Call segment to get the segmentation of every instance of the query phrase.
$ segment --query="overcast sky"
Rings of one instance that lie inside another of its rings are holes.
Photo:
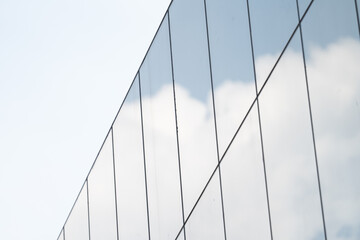
[[[170,0],[119,0],[91,1],[79,0],[34,0],[30,1],[22,0],[7,1],[1,0],[0,5],[0,211],[0,239],[56,239],[76,197],[97,154],[108,130],[168,6]]]

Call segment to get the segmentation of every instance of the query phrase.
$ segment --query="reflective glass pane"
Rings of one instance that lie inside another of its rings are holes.
[[[312,1],[313,0],[297,0],[297,3],[299,7],[299,10],[300,18],[303,16],[306,10]]]
[[[202,0],[185,0],[181,1],[174,1],[171,6],[169,11],[173,56],[176,99],[178,122],[179,139],[181,166],[183,185],[185,216],[187,216],[218,161],[215,134],[212,100],[208,50],[207,45],[206,22],[204,4]],[[221,217],[221,210],[220,194],[212,192],[215,203],[220,203],[211,205],[213,211],[218,211]],[[216,223],[213,230],[223,234],[223,228],[221,220],[209,218],[209,221],[214,220]],[[192,236],[186,229],[186,236]]]
[[[224,197],[226,226],[228,239],[270,239],[270,235],[264,178],[261,152],[260,137],[257,113],[257,109],[253,108],[229,150],[221,163]],[[211,197],[219,191],[217,174],[215,174],[187,223],[186,230],[191,232],[195,239],[218,239],[223,237],[214,224],[221,224],[221,217],[218,211],[214,211],[213,207],[219,204],[216,200]],[[213,221],[217,219],[219,222]]]
[[[356,11],[354,0],[344,0],[340,2],[337,0],[315,0],[313,3],[307,15],[304,19],[302,25],[304,33],[304,39],[306,43],[306,51],[309,51],[311,47],[320,46],[327,46],[343,38],[352,38],[359,39]],[[299,6],[307,5],[306,0],[299,0]],[[326,23],[322,22],[326,20]]]
[[[62,230],[57,240],[65,240],[64,237],[63,230]]]
[[[88,216],[87,193],[87,183],[85,183],[79,194],[79,195],[73,208],[65,225],[66,239],[69,240],[88,240],[89,238]]]
[[[360,239],[360,233],[360,189],[360,161],[360,150],[359,146],[360,140],[360,109],[359,105],[360,99],[360,45],[354,0],[334,1],[327,1],[319,0],[314,2],[313,7],[302,24],[310,93],[315,135],[319,167],[323,198],[324,210],[328,239]]]
[[[256,70],[258,86],[261,87],[270,71],[273,64],[275,63],[276,59],[272,58],[273,55],[278,56],[284,47],[290,37],[298,22],[296,3],[296,0],[274,0],[270,1],[266,0],[259,0],[257,1],[249,1],[249,5],[251,20],[253,40],[255,58],[256,62]],[[272,64],[267,64],[268,60],[273,60]],[[293,46],[299,50],[300,46]],[[265,58],[266,55],[270,58]]]
[[[271,239],[270,234],[270,229],[266,196],[265,180],[264,175],[259,126],[257,108],[255,104],[242,126],[230,148],[226,154],[221,164],[221,169],[222,173],[225,214],[227,233],[227,239]]]
[[[175,117],[170,50],[168,20],[167,15],[163,22],[140,70],[140,74],[144,131],[145,150],[147,170],[147,176],[149,199],[149,207],[151,227],[151,238],[158,239],[170,239],[176,235],[182,224],[182,210],[180,190],[180,182],[177,150]]]
[[[265,157],[267,172],[273,235],[274,239],[323,239],[323,234],[319,190],[318,192],[315,158],[313,147],[311,127],[302,54],[299,50],[299,33],[297,33],[279,62],[261,94],[259,99],[263,134]],[[272,66],[277,58],[277,53],[259,60]],[[256,67],[261,71],[261,67],[268,68],[270,67],[261,65]]]
[[[90,236],[92,240],[99,239],[117,239],[116,220],[115,195],[114,186],[113,163],[112,140],[110,131],[99,153],[95,163],[89,175],[88,180],[89,207],[90,223]]]
[[[147,219],[146,200],[143,153],[142,142],[141,117],[140,113],[139,90],[139,81],[137,76],[129,91],[113,126],[114,150],[115,161],[116,179],[118,216],[119,224],[119,239],[148,239]]]
[[[215,0],[206,0],[209,31],[209,40],[211,49],[212,77],[213,75],[216,115],[220,154],[223,153],[238,126],[244,117],[252,102],[255,97],[255,89],[250,39],[249,34],[248,15],[247,11],[246,0],[225,0],[221,1]]]
[[[222,218],[222,212],[218,210],[218,206],[221,205],[220,198],[214,198],[214,196],[219,196],[220,194],[218,172],[216,173],[211,181],[206,190],[195,209],[193,213],[190,217],[185,227],[186,231],[186,237],[190,236],[189,239],[204,239],[213,240],[224,239],[224,232],[221,230],[219,230],[219,226],[221,227],[223,223]]]
[[[176,239],[176,240],[180,239],[184,239],[184,230],[183,228],[179,235]]]

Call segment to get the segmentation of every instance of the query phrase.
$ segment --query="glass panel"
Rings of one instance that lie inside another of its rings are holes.
[[[277,58],[271,58],[272,55],[278,56],[284,47],[298,23],[296,1],[294,0],[273,0],[271,1],[263,0],[257,1],[249,1],[253,40],[255,58],[256,62],[256,70],[258,86],[260,88],[263,84],[271,69]],[[272,64],[266,64],[270,59],[273,60]],[[300,46],[294,46],[299,50]],[[269,58],[265,58],[265,56],[269,56]]]
[[[221,164],[221,170],[223,174],[223,189],[225,209],[225,215],[228,239],[271,239],[270,234],[270,229],[266,196],[265,182],[261,149],[260,135],[257,108],[255,104],[223,160]]]
[[[260,138],[258,124],[257,109],[254,107],[238,134],[235,140],[221,163],[224,197],[226,226],[228,239],[270,239],[270,235],[266,201],[266,194],[264,184],[264,178],[261,151]],[[211,197],[219,193],[217,171],[188,221],[186,231],[191,232],[194,239],[216,239],[223,238],[222,232],[216,231],[216,225],[221,223],[221,216],[219,211],[214,211],[219,202]]]
[[[273,239],[323,239],[321,211],[317,181],[315,159],[314,155],[310,120],[302,54],[298,49],[299,41],[299,34],[297,33],[279,62],[268,82],[261,94],[259,99],[262,124],[265,156],[267,171],[269,195],[272,218]],[[277,54],[258,60],[271,66],[277,60]],[[261,67],[267,68],[261,64],[258,68],[262,72]]]
[[[139,84],[138,77],[136,77],[119,113],[113,125],[114,148],[115,162],[118,210],[119,222],[119,239],[148,239],[147,219],[146,200],[144,170],[144,164],[142,142],[142,137],[139,94]]]
[[[166,16],[148,53],[140,71],[141,90],[144,127],[144,133],[147,173],[151,234],[151,238],[156,239],[168,239],[176,235],[182,224],[182,217],[179,173],[177,147],[173,90],[169,39],[168,20]]]
[[[203,0],[184,0],[173,2],[170,8],[171,35],[173,56],[176,99],[178,122],[181,166],[183,185],[185,217],[188,215],[196,200],[216,165],[218,161],[215,134],[214,122],[211,95],[211,87],[206,28],[204,4]],[[213,204],[209,203],[213,211],[217,211],[221,217],[221,210],[220,194],[211,192],[215,194],[210,197],[216,202]],[[212,230],[217,232],[216,236],[223,234],[223,227],[221,223],[218,219],[212,219],[215,221]],[[193,236],[185,229],[186,237]]]
[[[212,196],[219,196],[220,194],[219,184],[218,171],[217,171],[214,176],[207,188],[199,203],[193,213],[190,217],[186,225],[186,236],[192,236],[188,239],[202,239],[213,240],[224,239],[224,233],[221,227],[223,223],[222,216],[222,212],[218,210],[220,204],[221,206],[220,198],[215,198]]]
[[[99,239],[117,239],[116,224],[116,219],[114,186],[113,163],[112,141],[111,137],[111,133],[110,131],[99,153],[95,163],[89,175],[88,180],[89,207],[90,223],[90,236],[92,240]]]
[[[63,232],[63,230],[62,230],[57,240],[65,240]]]
[[[209,31],[209,38],[211,50],[211,57],[214,88],[217,123],[219,147],[220,153],[223,153],[231,139],[238,126],[244,117],[252,102],[255,97],[255,90],[249,31],[246,1],[232,0],[225,0],[221,1],[215,0],[206,0]]]
[[[300,18],[301,18],[310,4],[312,0],[296,0],[299,7]],[[309,9],[310,13],[312,10],[310,10],[311,8]],[[315,4],[316,0],[315,2],[312,4]]]
[[[65,225],[66,239],[67,240],[88,240],[89,238],[88,216],[87,193],[87,183],[85,183],[82,188],[77,199],[75,204]]]
[[[328,239],[360,239],[360,234],[360,174],[360,150],[359,146],[360,140],[360,109],[359,105],[360,99],[360,45],[354,0],[334,1],[319,0],[314,2],[312,9],[302,24],[311,102],[318,159],[326,225]]]
[[[304,18],[303,23],[304,39],[306,43],[307,51],[309,51],[311,47],[319,46],[323,47],[338,41],[342,38],[353,38],[357,40],[359,39],[356,11],[354,0],[344,0],[340,2],[337,0],[316,0],[312,5],[306,17]],[[299,0],[299,6],[304,5],[304,0]],[[322,22],[326,20],[326,23]]]
[[[177,232],[178,236],[174,239],[177,240],[184,239],[184,229],[182,229],[180,233]],[[180,228],[179,229],[180,231]]]

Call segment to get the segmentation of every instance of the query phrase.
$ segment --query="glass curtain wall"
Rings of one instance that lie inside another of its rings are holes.
[[[179,142],[179,151],[180,155],[185,216],[188,216],[209,177],[219,160],[218,152],[217,135],[215,127],[213,103],[213,95],[212,80],[208,47],[207,24],[204,1],[200,0],[186,0],[182,1],[174,1],[169,9],[173,63],[176,101]],[[225,234],[222,201],[221,176],[217,174],[210,192],[206,193],[204,207],[196,210],[197,220],[189,222],[185,229],[186,236],[195,239],[212,237],[223,240]],[[206,226],[207,231],[203,231]]]
[[[78,240],[89,240],[89,233],[88,202],[88,191],[87,193],[88,186],[88,182],[86,181],[81,190],[72,210],[66,223],[64,227],[64,231],[66,232],[66,239],[71,240],[71,239]]]
[[[173,85],[171,55],[170,49],[168,15],[165,15],[155,38],[140,69],[140,75],[142,102],[144,141],[148,182],[149,206],[149,214],[151,238],[156,239],[167,239],[172,238],[183,224],[183,218],[179,163],[175,114]]]
[[[324,218],[326,225],[328,239],[358,239],[360,235],[360,221],[358,217],[360,213],[360,193],[359,189],[360,183],[360,177],[358,173],[360,169],[360,123],[360,109],[359,105],[360,95],[360,55],[359,28],[357,16],[356,1],[352,0],[336,1],[329,1],[319,0],[314,2],[311,10],[302,25],[302,32],[304,51],[304,61],[306,65],[312,111],[317,154],[322,191]],[[304,8],[304,1],[299,1],[300,10]]]
[[[61,231],[58,240],[79,239],[225,239],[315,239],[360,239],[360,174],[360,106],[360,33],[358,0],[258,0],[174,0],[169,7],[108,133],[91,170]]]
[[[115,120],[113,126],[114,156],[116,184],[117,202],[118,227],[119,239],[149,239],[149,234],[147,202],[144,162],[141,120],[139,86],[139,77],[137,75]]]

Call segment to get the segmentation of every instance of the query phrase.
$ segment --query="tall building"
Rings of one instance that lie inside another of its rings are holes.
[[[169,7],[112,125],[57,240],[136,239],[289,239],[295,240],[346,239],[360,239],[360,42],[359,7],[358,0],[174,0]]]

